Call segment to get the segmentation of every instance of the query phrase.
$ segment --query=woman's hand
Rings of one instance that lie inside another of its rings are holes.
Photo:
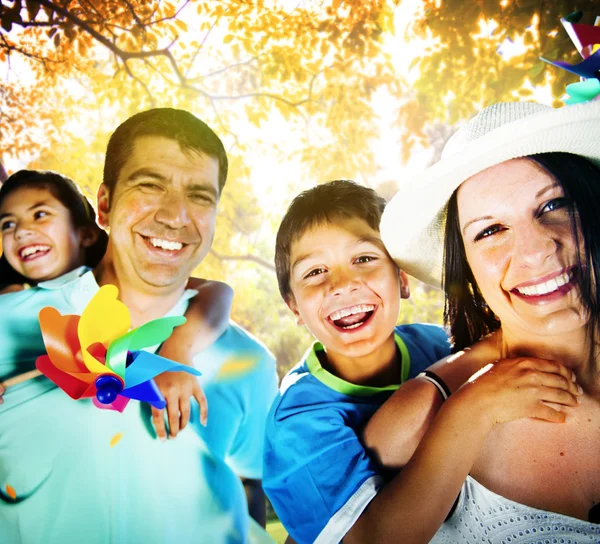
[[[454,396],[456,401],[468,403],[473,408],[473,417],[482,416],[490,426],[524,418],[534,418],[552,422],[561,423],[566,420],[566,413],[560,408],[577,406],[584,391],[576,384],[573,372],[559,362],[534,358],[519,357],[507,359],[488,365],[471,377]]]

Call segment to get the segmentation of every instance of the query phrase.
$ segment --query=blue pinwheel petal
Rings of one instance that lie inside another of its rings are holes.
[[[196,376],[200,376],[201,372],[190,366],[180,364],[155,354],[143,351],[132,352],[133,362],[126,368],[125,375],[125,384],[126,388],[131,388],[149,380],[162,373],[169,371],[182,371]]]
[[[165,408],[166,404],[164,397],[153,380],[149,380],[147,381],[132,387],[123,390],[120,395],[128,398],[147,402],[159,409]]]

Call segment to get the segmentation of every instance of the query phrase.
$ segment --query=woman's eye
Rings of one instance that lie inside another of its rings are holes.
[[[495,224],[487,227],[478,233],[475,238],[474,241],[478,241],[482,239],[490,236],[493,235],[502,230],[501,226],[497,224]]]
[[[355,262],[355,263],[360,264],[366,263],[377,259],[377,257],[366,255],[365,256],[361,256],[356,259]]]
[[[559,197],[561,198],[556,198],[549,201],[540,209],[539,215],[561,209],[569,208],[570,204],[569,200],[563,197]]]
[[[45,217],[49,215],[49,214],[47,211],[39,210],[35,212],[33,217],[37,220]]]

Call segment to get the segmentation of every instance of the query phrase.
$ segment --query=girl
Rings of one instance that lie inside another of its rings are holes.
[[[108,239],[107,233],[97,225],[94,208],[71,179],[51,171],[22,170],[9,177],[0,189],[0,225],[3,253],[0,263],[0,294],[26,288],[58,277],[81,266],[94,268],[103,257]],[[193,357],[216,340],[228,327],[233,290],[225,283],[192,278],[188,281],[188,288],[199,290],[199,296],[193,297],[186,313],[187,322],[183,327],[178,327],[160,349],[161,356],[186,364],[192,364]],[[199,403],[202,424],[206,425],[207,413],[206,399],[195,377],[183,373],[165,373],[154,379],[167,401],[170,435],[173,439],[188,423],[190,411],[189,398],[193,395]],[[153,419],[158,437],[164,440],[166,436],[163,412],[153,409]],[[0,404],[3,390],[0,384]]]

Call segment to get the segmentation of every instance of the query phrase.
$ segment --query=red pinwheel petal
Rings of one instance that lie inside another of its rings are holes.
[[[46,355],[42,355],[36,359],[36,366],[38,370],[64,391],[72,398],[76,400],[82,398],[94,396],[96,391],[95,382],[96,375],[89,373],[81,373],[76,377],[71,374],[56,367],[51,359]]]

